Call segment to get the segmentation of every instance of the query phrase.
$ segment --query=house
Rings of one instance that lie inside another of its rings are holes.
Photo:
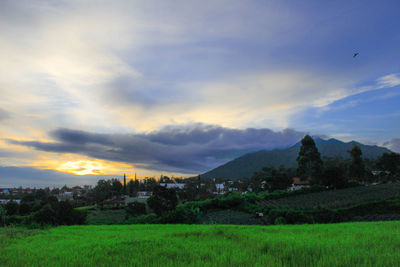
[[[310,183],[309,180],[302,180],[298,177],[294,177],[293,180],[292,186],[288,188],[288,191],[292,191],[299,190],[303,188],[308,188],[310,187]]]
[[[217,191],[212,193],[214,194],[223,194],[225,193],[225,189],[224,191],[225,187],[224,184],[220,183],[222,184],[215,184],[216,190]]]
[[[152,192],[150,191],[140,191],[138,192],[137,193],[137,198],[145,199],[150,197],[151,195],[152,197]]]
[[[5,195],[9,195],[10,193],[10,189],[8,188],[0,188],[0,193]]]
[[[219,184],[215,184],[217,191],[224,191],[224,187],[225,188],[223,183]]]

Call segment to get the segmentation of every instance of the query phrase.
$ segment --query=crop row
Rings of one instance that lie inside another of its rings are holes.
[[[313,193],[291,196],[283,198],[270,200],[264,200],[259,202],[259,205],[265,209],[281,209],[304,210],[311,210],[317,208],[332,208],[330,209],[342,208],[351,206],[366,202],[391,199],[400,198],[400,183],[389,183],[386,184],[363,186],[356,187],[338,190],[333,190]]]

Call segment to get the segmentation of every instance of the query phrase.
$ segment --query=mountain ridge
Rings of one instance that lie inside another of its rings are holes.
[[[264,167],[278,167],[282,165],[286,167],[296,167],[297,165],[296,159],[302,142],[300,141],[290,147],[281,149],[265,150],[261,150],[254,152],[248,153],[230,161],[201,175],[202,178],[209,179],[213,178],[236,179],[244,177],[250,177],[255,171],[259,171]],[[374,159],[385,153],[392,152],[388,149],[374,145],[365,145],[356,141],[344,142],[333,138],[326,140],[319,138],[315,138],[314,140],[322,158],[325,157],[335,157],[339,156],[345,159],[350,157],[348,152],[355,144],[361,148],[363,154],[363,158]]]

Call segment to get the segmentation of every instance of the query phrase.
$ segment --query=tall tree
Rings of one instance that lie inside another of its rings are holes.
[[[357,181],[361,181],[364,179],[365,175],[365,166],[362,157],[362,152],[359,146],[355,145],[354,145],[352,149],[348,151],[350,153],[351,157],[351,162],[349,168],[349,174],[351,178],[355,178]]]
[[[383,153],[381,157],[378,158],[377,163],[377,167],[382,171],[389,172],[390,175],[394,176],[396,175],[400,175],[400,154],[395,153],[391,152],[393,153]]]
[[[120,181],[120,180],[116,179],[118,178],[113,178],[112,180],[111,178],[112,194],[114,196],[120,197],[123,192],[123,186]]]
[[[321,184],[321,177],[323,165],[320,154],[318,150],[312,137],[307,134],[301,141],[301,145],[299,153],[297,159],[298,164],[297,173],[300,177],[300,178],[304,180],[309,179],[312,183],[317,184]]]
[[[124,173],[124,181],[123,190],[123,194],[126,195],[127,193],[127,187],[126,180],[126,176]]]

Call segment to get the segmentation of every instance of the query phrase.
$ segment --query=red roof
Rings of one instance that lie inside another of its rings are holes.
[[[293,180],[293,185],[308,185],[310,184],[308,180],[306,180],[302,181],[299,177],[294,177]]]

